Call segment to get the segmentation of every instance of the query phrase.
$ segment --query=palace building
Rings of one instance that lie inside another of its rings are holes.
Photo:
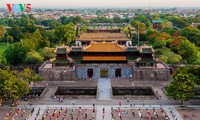
[[[140,81],[139,80],[147,81],[145,80],[153,81],[157,80],[158,81],[163,80],[165,81],[170,80],[170,69],[166,64],[159,60],[154,58],[154,51],[152,46],[132,46],[132,41],[130,37],[126,33],[122,33],[119,29],[110,30],[106,29],[99,29],[97,30],[88,30],[84,33],[80,34],[75,40],[76,46],[60,46],[56,48],[55,53],[55,58],[50,60],[51,61],[46,62],[41,66],[39,70],[41,75],[43,76],[45,80],[50,81],[71,81],[83,79],[97,80],[102,77],[111,78],[123,78]]]

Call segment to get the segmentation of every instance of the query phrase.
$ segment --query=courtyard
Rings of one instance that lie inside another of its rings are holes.
[[[65,120],[85,120],[83,119],[90,120],[128,120],[166,120],[186,120],[192,119],[199,117],[199,109],[193,108],[194,106],[190,102],[185,102],[185,106],[191,106],[187,109],[183,109],[179,107],[180,102],[175,101],[168,98],[165,93],[161,86],[164,86],[168,83],[164,81],[160,82],[154,81],[132,81],[128,79],[117,79],[109,79],[111,80],[104,79],[102,80],[110,81],[110,86],[104,86],[105,82],[100,82],[92,80],[88,80],[61,82],[44,82],[40,84],[35,84],[35,87],[47,86],[47,90],[44,95],[37,98],[38,99],[31,98],[26,101],[21,100],[18,106],[13,108],[6,105],[2,106],[0,110],[1,115],[1,119],[13,119],[46,120],[62,119]],[[106,92],[110,92],[108,88],[112,87],[122,87],[126,88],[135,87],[151,87],[155,94],[155,96],[160,96],[159,99],[154,97],[150,97],[143,95],[125,95],[115,96],[111,94]],[[55,94],[58,88],[60,86],[68,88],[77,86],[82,87],[98,87],[98,89],[101,89],[99,94],[96,96],[90,97],[87,95],[57,95]],[[103,96],[101,96],[101,90],[105,92],[102,91]]]

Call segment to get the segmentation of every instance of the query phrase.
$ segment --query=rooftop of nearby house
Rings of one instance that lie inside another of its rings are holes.
[[[198,27],[200,24],[200,23],[192,23],[193,28],[194,27]]]
[[[152,23],[161,23],[165,20],[152,20]]]

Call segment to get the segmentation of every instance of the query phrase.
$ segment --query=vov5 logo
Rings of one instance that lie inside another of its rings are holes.
[[[16,12],[14,13],[21,12],[30,12],[31,10],[31,4],[6,4],[8,8],[8,11],[11,12]]]

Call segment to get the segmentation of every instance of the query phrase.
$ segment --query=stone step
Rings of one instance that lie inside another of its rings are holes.
[[[98,99],[101,100],[111,100],[112,97],[111,88],[112,90],[111,86],[111,82],[109,78],[100,78],[98,81]]]

